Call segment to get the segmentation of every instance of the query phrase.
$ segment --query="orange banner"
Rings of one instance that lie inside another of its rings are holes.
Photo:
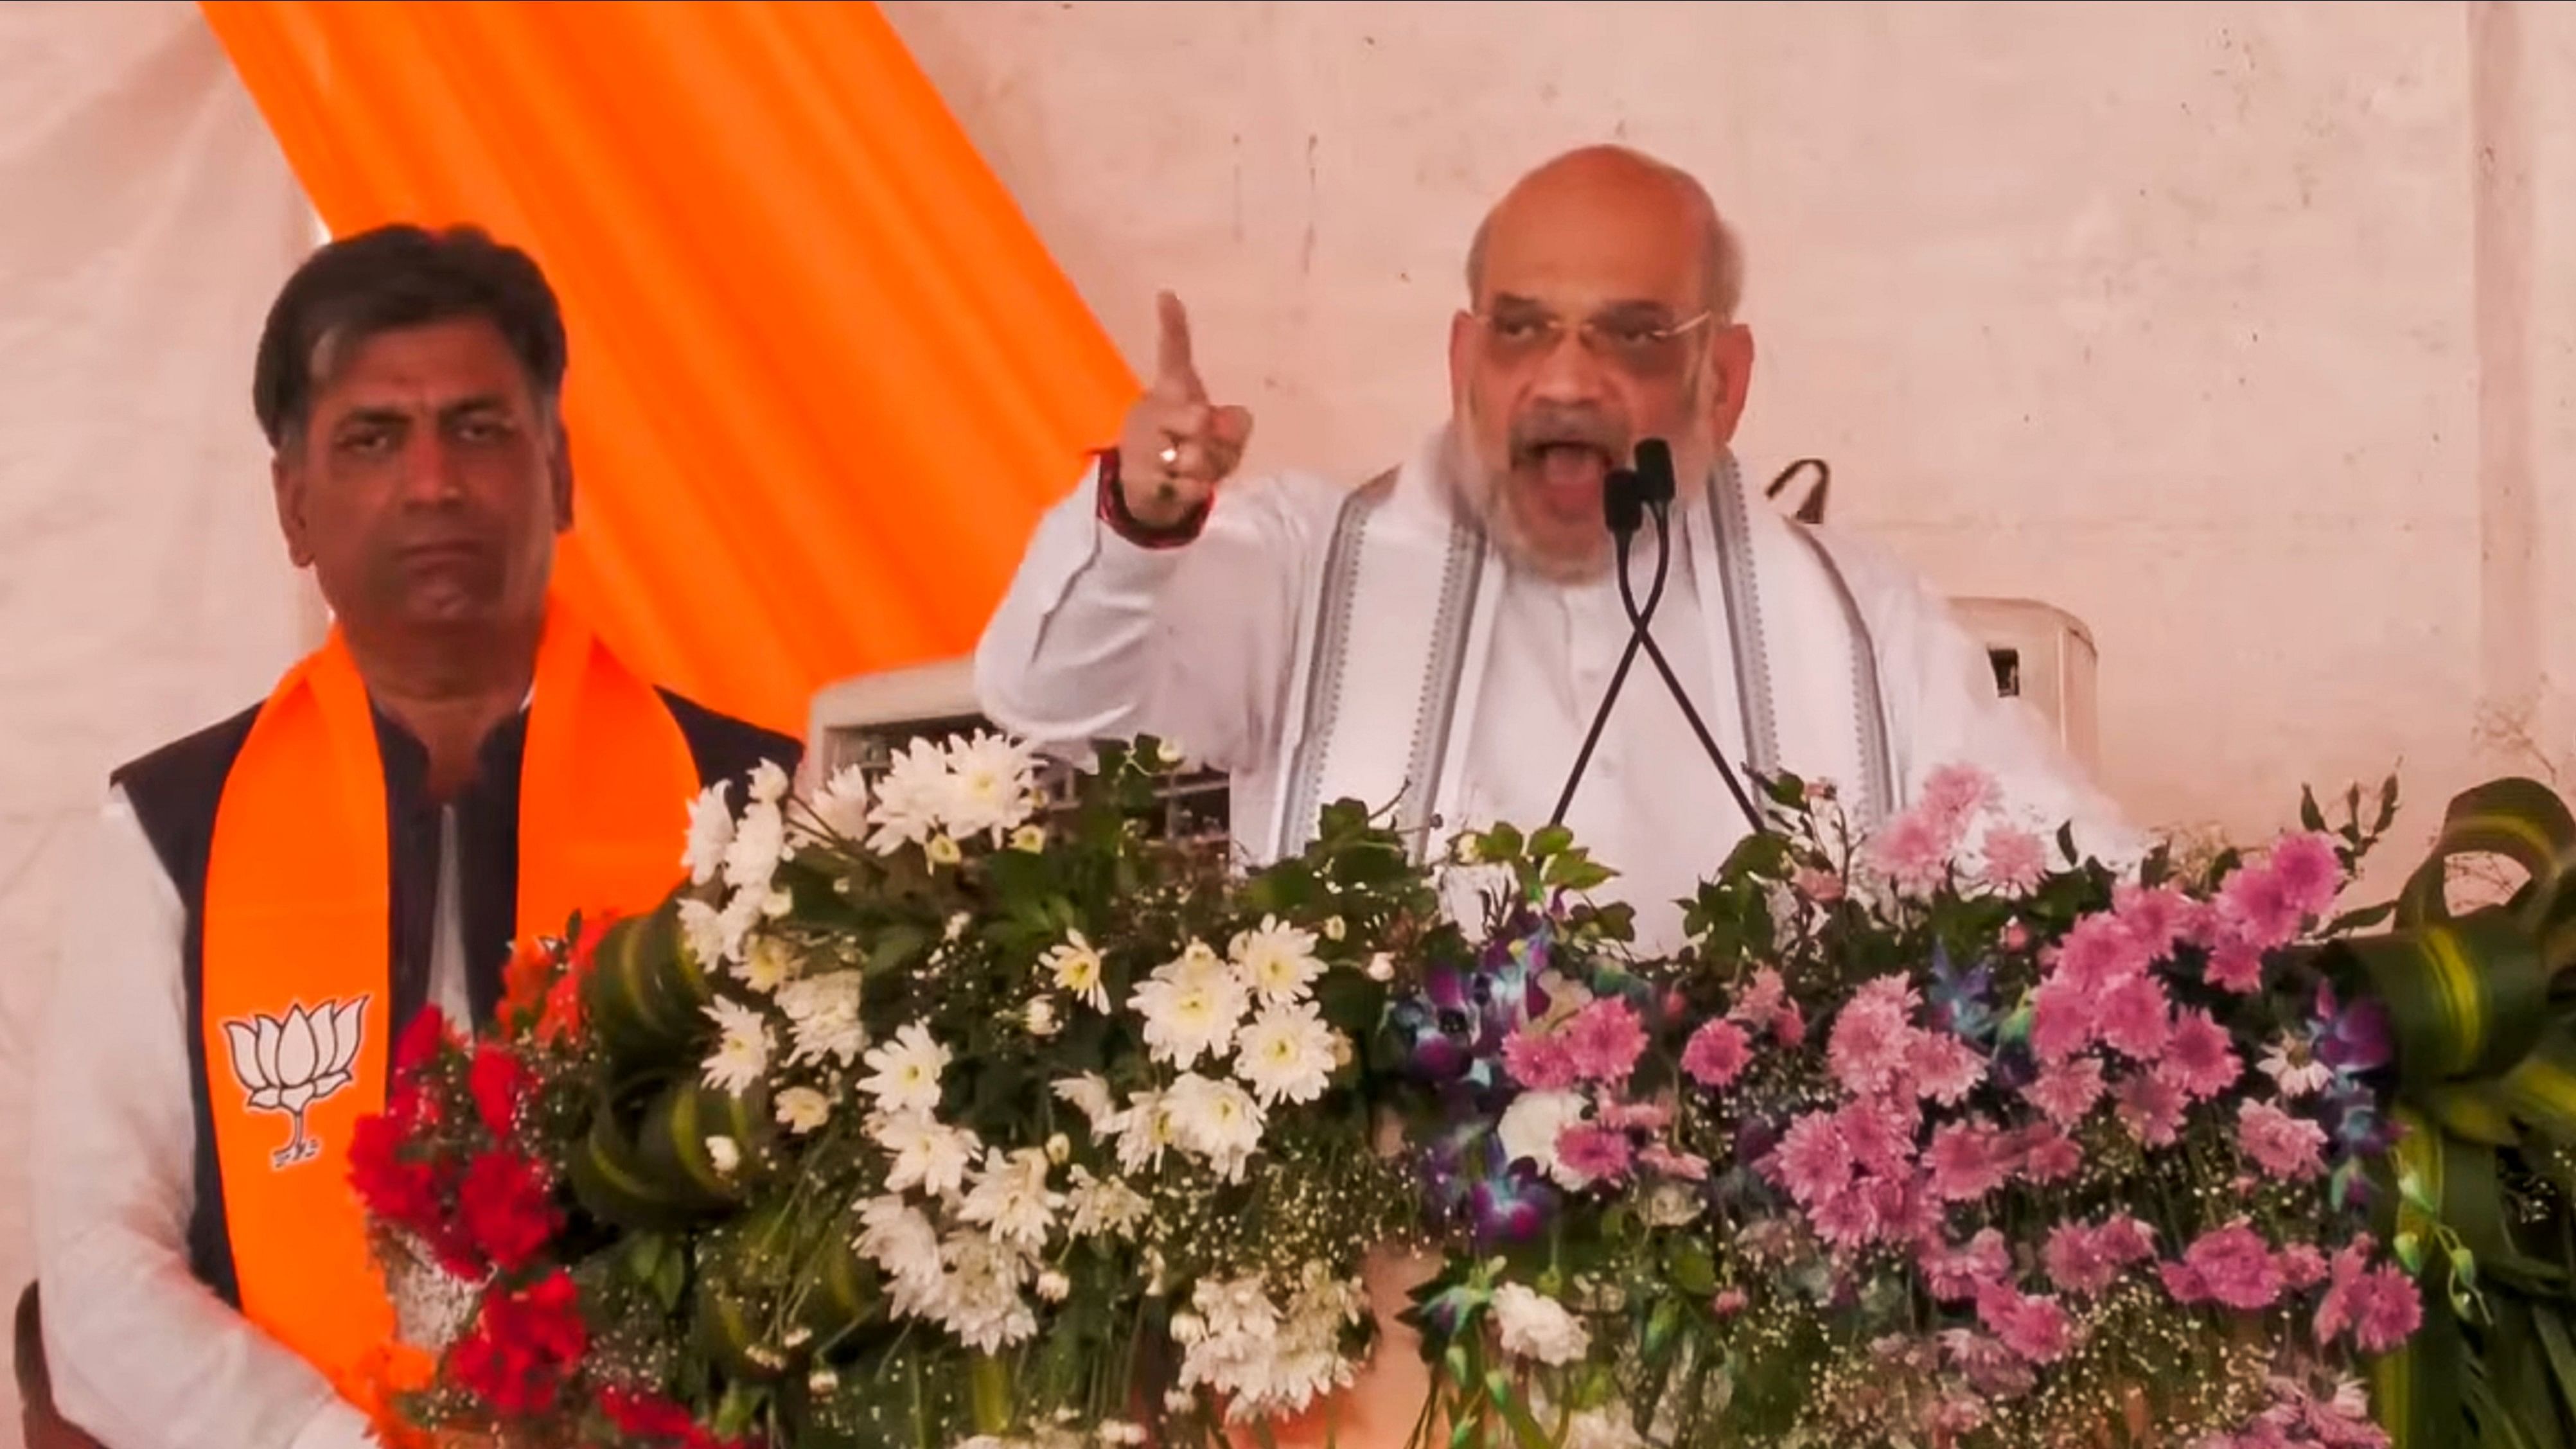
[[[832,680],[970,649],[1041,509],[1077,477],[1083,449],[1110,441],[1135,384],[1113,347],[874,5],[770,3],[314,3],[310,0],[209,0],[202,7],[319,211],[339,235],[389,221],[474,222],[537,256],[562,298],[572,346],[566,405],[576,466],[576,525],[562,559],[564,585],[637,669],[712,706],[801,733],[811,692]]]

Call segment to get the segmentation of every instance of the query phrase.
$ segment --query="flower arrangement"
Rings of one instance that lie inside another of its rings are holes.
[[[401,1041],[391,1099],[351,1152],[412,1339],[438,1350],[432,1385],[403,1402],[404,1424],[532,1446],[1012,1449],[1272,1442],[1356,1379],[1388,1321],[1418,1329],[1433,1378],[1415,1440],[1539,1449],[1818,1444],[1978,1446],[2138,1443],[2224,1449],[2387,1443],[2356,1375],[2403,1385],[2431,1287],[2436,1343],[2487,1310],[2477,1264],[2512,1231],[2463,1218],[2448,1133],[2483,1129],[2485,1018],[2453,998],[2448,1037],[2423,1026],[2434,978],[2461,954],[2441,911],[2416,900],[2390,938],[2332,907],[2392,823],[2394,788],[2246,854],[2108,868],[2002,814],[1983,776],[1943,770],[1908,813],[1857,839],[1829,789],[1768,780],[1772,829],[1745,840],[1689,903],[1685,951],[1642,954],[1610,874],[1563,831],[1493,827],[1427,867],[1358,803],[1332,805],[1305,853],[1255,872],[1146,826],[1179,761],[1151,741],[1105,750],[1068,802],[1048,804],[1025,746],[982,736],[909,746],[873,784],[848,771],[801,799],[773,772],[698,802],[678,892],[644,916],[578,922],[520,955],[499,1020],[474,1037],[426,1016]],[[1407,1303],[1369,1301],[1360,1265],[1382,1247],[1428,1250],[1437,1268]],[[2454,924],[2497,954],[2561,918],[2555,906]],[[1447,919],[1448,885],[1485,885],[1482,920]],[[2555,1131],[2535,1086],[2496,1110]]]
[[[1437,1370],[1433,1419],[1525,1446],[1802,1444],[2087,1445],[2129,1440],[2232,1448],[2385,1444],[2355,1372],[2414,1333],[2422,1311],[2414,1277],[2372,1234],[2373,1166],[2389,1147],[2390,1031],[2378,1003],[2341,992],[2312,945],[2350,925],[2324,917],[2394,813],[2393,788],[2373,821],[2286,835],[2253,859],[2229,854],[2189,872],[2161,851],[2126,879],[2001,817],[1983,776],[1947,769],[1912,810],[1866,841],[1854,840],[1825,792],[1772,782],[1773,832],[1749,838],[1689,908],[1692,948],[1674,961],[1633,959],[1623,911],[1583,903],[1604,877],[1562,830],[1467,837],[1461,860],[1500,873],[1481,950],[1436,962],[1389,1010],[1390,1051],[1409,1069],[1418,1168],[1449,1252],[1410,1310]]]
[[[778,1446],[1133,1443],[1192,1443],[1305,1408],[1355,1375],[1375,1328],[1357,1280],[1362,1255],[1417,1215],[1401,1166],[1373,1148],[1362,1044],[1381,1017],[1395,967],[1445,932],[1428,874],[1360,810],[1336,809],[1309,852],[1242,879],[1210,848],[1157,838],[1142,825],[1178,760],[1151,742],[1106,753],[1071,805],[1046,810],[1033,754],[1013,741],[984,737],[912,744],[873,787],[848,770],[805,800],[764,771],[738,811],[719,788],[693,811],[685,886],[651,915],[576,928],[522,957],[499,1026],[470,1042],[429,1018],[406,1037],[388,1112],[370,1125],[357,1176],[390,1261],[434,1263],[454,1300],[434,1385],[404,1404],[408,1422],[522,1445]]]

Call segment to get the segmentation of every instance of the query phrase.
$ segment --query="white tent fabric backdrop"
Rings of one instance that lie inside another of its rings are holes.
[[[32,1037],[56,972],[64,878],[80,858],[108,769],[120,760],[254,702],[318,629],[318,613],[278,543],[266,485],[266,450],[249,411],[250,359],[273,292],[313,241],[311,212],[267,128],[193,4],[48,3],[0,5],[0,742],[0,1124],[0,1304],[33,1274],[25,1156]],[[0,1444],[17,1443],[14,1386],[0,1380],[11,1405]]]

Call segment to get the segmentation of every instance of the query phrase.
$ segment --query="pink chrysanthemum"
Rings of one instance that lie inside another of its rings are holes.
[[[2053,967],[2053,979],[2067,983],[2088,997],[2097,997],[2114,984],[2144,974],[2151,964],[2150,954],[2127,924],[2114,914],[2096,914],[2077,921],[2060,944]]]
[[[2033,1018],[2030,1042],[2034,1054],[2043,1062],[2067,1057],[2086,1048],[2095,1037],[2098,1003],[2080,988],[2058,978],[2042,982],[2033,995]]]
[[[2173,1084],[2154,1074],[2142,1074],[2128,1079],[2117,1088],[2118,1111],[2123,1124],[2145,1145],[2153,1147],[2169,1146],[2176,1140],[2185,1103],[2181,1092]]]
[[[1949,1106],[1957,1106],[1985,1078],[1987,1062],[1968,1042],[1946,1033],[1918,1031],[1908,1054],[1908,1069],[1920,1097]]]
[[[2097,1294],[2119,1278],[2120,1268],[2102,1252],[2095,1231],[2084,1224],[2064,1221],[2051,1228],[2042,1251],[2042,1266],[2052,1284],[2062,1291],[2086,1295]]]
[[[2241,1152],[2273,1180],[2294,1181],[2314,1177],[2323,1171],[2322,1151],[2327,1140],[2323,1127],[2313,1120],[2292,1116],[2271,1103],[2248,1099],[2239,1104],[2237,1138]]]
[[[1633,1144],[1625,1133],[1596,1123],[1579,1123],[1564,1129],[1557,1141],[1558,1156],[1569,1170],[1595,1182],[1617,1183],[1627,1178],[1634,1156]]]
[[[1695,1154],[1676,1152],[1661,1143],[1651,1143],[1638,1153],[1638,1162],[1646,1170],[1666,1178],[1696,1182],[1705,1180],[1709,1169],[1706,1159]]]
[[[1765,967],[1758,970],[1741,991],[1727,1014],[1727,1019],[1739,1022],[1752,1031],[1759,1032],[1767,1028],[1786,1003],[1785,983],[1776,969]]]
[[[1649,1101],[1626,1101],[1613,1098],[1601,1102],[1594,1118],[1611,1129],[1636,1132],[1658,1133],[1671,1123],[1672,1110],[1662,1103]]]
[[[1898,1011],[1884,1002],[1856,997],[1835,1017],[1828,1041],[1827,1063],[1836,1081],[1848,1092],[1859,1097],[1890,1093],[1903,1080],[1916,1029],[1907,1024]]]
[[[1880,1223],[1872,1195],[1855,1185],[1845,1187],[1808,1206],[1809,1222],[1819,1238],[1838,1248],[1851,1249],[1865,1245],[1878,1235]]]
[[[2250,1311],[2270,1307],[2280,1296],[2286,1284],[2280,1266],[2259,1234],[2241,1221],[2203,1234],[2186,1250],[2183,1261],[2207,1299],[2232,1308]]]
[[[2342,884],[2342,867],[2333,838],[2321,833],[2310,832],[2282,837],[2271,849],[2268,861],[2286,905],[2308,917],[2323,915],[2331,908]]]
[[[1919,810],[1904,813],[1889,821],[1870,842],[1867,849],[1871,867],[1901,890],[1916,893],[1930,892],[1944,880],[1950,869],[1955,838],[1942,822]]]
[[[1562,1038],[1552,1034],[1539,1034],[1524,1026],[1514,1030],[1504,1043],[1503,1058],[1505,1069],[1514,1081],[1526,1089],[1537,1091],[1560,1091],[1576,1085],[1577,1077],[1573,1061]]]
[[[2043,1186],[2071,1179],[2081,1170],[2083,1163],[2082,1149],[2075,1140],[2051,1125],[2041,1124],[2020,1133],[2017,1143],[2020,1151],[2019,1171],[2024,1180]]]
[[[2382,1265],[2355,1284],[2352,1292],[2353,1336],[2356,1346],[2366,1353],[2384,1353],[2397,1347],[2416,1332],[2422,1321],[2421,1299],[2416,1285],[2395,1265]]]
[[[2072,1322],[2054,1298],[2022,1294],[1999,1283],[1989,1283],[1980,1288],[1977,1304],[1980,1321],[2017,1355],[2033,1363],[2049,1363],[2063,1356],[2072,1345]]]
[[[1999,794],[1994,778],[1980,768],[1963,764],[1951,764],[1936,768],[1926,777],[1918,808],[1922,813],[1955,829],[1979,811],[1991,805]]]
[[[2327,1280],[2331,1270],[2326,1257],[2314,1244],[2301,1242],[2287,1245],[2279,1251],[2278,1258],[2287,1286],[2294,1291],[2303,1291]]]
[[[2294,939],[2305,920],[2305,914],[2271,861],[2242,864],[2221,886],[2216,904],[2224,920],[2245,941],[2263,950],[2278,947]]]
[[[1981,850],[1984,860],[1981,878],[1984,884],[1993,889],[2014,894],[2022,894],[2034,889],[2045,876],[2047,863],[2043,842],[2033,833],[2013,826],[1997,825],[1987,830],[1981,841]]]
[[[1831,1112],[1815,1112],[1794,1120],[1773,1152],[1763,1160],[1763,1170],[1802,1205],[1813,1203],[1847,1186],[1853,1178],[1855,1164],[1850,1150]]]
[[[1693,1033],[1685,1046],[1681,1062],[1682,1070],[1701,1086],[1714,1090],[1728,1086],[1740,1075],[1750,1061],[1750,1045],[1744,1030],[1733,1021],[1714,1019],[1705,1023]]]
[[[1976,1201],[2004,1185],[2015,1163],[2002,1135],[1980,1118],[1966,1122],[1946,1125],[1935,1131],[1926,1155],[1931,1196],[1945,1203]]]
[[[2171,1035],[2169,1002],[2162,982],[2153,976],[2139,974],[2116,983],[2097,999],[2096,1028],[2102,1042],[2138,1062],[2153,1063],[2162,1057]]]
[[[1909,1165],[1913,1154],[1913,1144],[1920,1117],[1919,1107],[1910,1099],[1891,1097],[1847,1101],[1834,1115],[1840,1137],[1854,1163],[1863,1171],[1891,1175],[1902,1173]]]
[[[2240,994],[2250,994],[2260,987],[2264,962],[2263,952],[2247,941],[2230,934],[2213,946],[2203,977],[2211,987]]]
[[[2115,889],[2113,914],[2151,962],[2166,956],[2188,927],[2192,912],[2192,902],[2169,885],[2151,888],[2124,883]]]
[[[1805,1020],[1801,1008],[1791,1001],[1782,1007],[1771,1022],[1771,1032],[1776,1043],[1782,1046],[1794,1048],[1803,1042],[1806,1032]]]
[[[2124,1266],[2150,1260],[2155,1256],[2154,1229],[2127,1213],[2117,1213],[2095,1229],[2096,1246],[2105,1257]]]
[[[2101,1060],[2086,1054],[2043,1063],[2035,1080],[2022,1089],[2022,1093],[2048,1121],[2061,1127],[2072,1126],[2088,1114],[2105,1089]]]
[[[2227,1030],[2217,1025],[2206,1011],[2195,1008],[2177,1014],[2159,1069],[2187,1096],[2197,1101],[2214,1097],[2236,1082],[2243,1072],[2242,1063],[2231,1044]]]
[[[2001,1280],[2011,1269],[2011,1254],[2002,1233],[1988,1227],[1978,1232],[1967,1244],[1953,1247],[1934,1239],[1918,1247],[1917,1260],[1933,1298],[1945,1302],[1961,1302],[1975,1297],[1981,1284]]]
[[[1624,1082],[1644,1052],[1648,1039],[1636,1011],[1625,1002],[1612,997],[1594,1000],[1567,1022],[1560,1036],[1578,1078],[1607,1083]]]

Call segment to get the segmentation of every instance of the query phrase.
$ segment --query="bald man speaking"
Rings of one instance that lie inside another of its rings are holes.
[[[1324,805],[1345,797],[1386,808],[1432,852],[1457,830],[1547,821],[1630,636],[1604,517],[1604,483],[1645,437],[1669,442],[1677,476],[1668,583],[1651,627],[1675,678],[1730,759],[1758,771],[1832,780],[1861,825],[1902,809],[1932,771],[1949,762],[1984,766],[2034,824],[2074,823],[2090,848],[2113,852],[2126,837],[2113,809],[2060,753],[2024,705],[1999,698],[1983,652],[1911,573],[1857,540],[1788,520],[1744,487],[1729,447],[1747,402],[1755,342],[1738,316],[1745,271],[1739,244],[1702,187],[1685,173],[1625,148],[1595,147],[1560,156],[1521,180],[1492,210],[1466,251],[1467,302],[1448,330],[1452,415],[1408,461],[1356,489],[1304,474],[1234,480],[1253,419],[1214,396],[1194,365],[1184,311],[1164,295],[1154,382],[1080,486],[1044,518],[976,656],[981,707],[1003,728],[1057,743],[1152,733],[1230,775],[1236,843],[1256,863],[1302,849]],[[1749,828],[1681,707],[1641,666],[1611,713],[1564,823],[1621,875],[1645,950],[1680,944],[1680,906]]]

